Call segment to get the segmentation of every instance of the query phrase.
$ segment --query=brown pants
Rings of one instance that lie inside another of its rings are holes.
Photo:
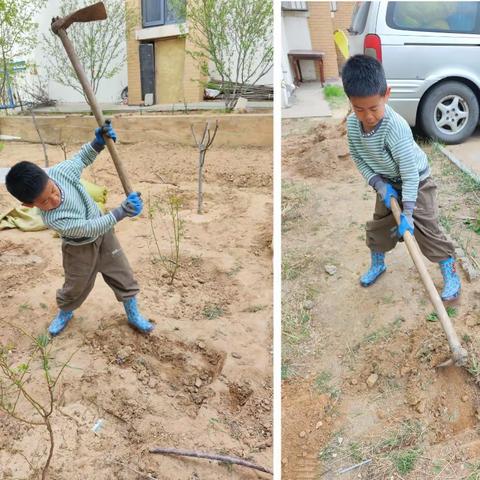
[[[92,243],[81,245],[62,244],[63,265],[65,274],[65,279],[63,287],[57,291],[57,303],[59,308],[66,311],[70,311],[76,309],[84,302],[94,285],[97,273],[101,273],[105,281],[112,289],[118,301],[123,301],[138,294],[139,288],[127,259],[112,229]]]
[[[420,183],[416,206],[413,214],[414,224],[414,235],[424,256],[434,263],[454,256],[454,247],[447,239],[439,227],[438,220],[438,208],[436,200],[436,185],[433,178],[429,177]],[[366,223],[366,242],[371,251],[380,252],[386,252],[393,249],[399,240],[396,236],[391,237],[391,229],[397,225],[392,212],[386,208],[380,196],[377,195],[373,220]],[[394,184],[394,188],[400,190],[401,186]]]

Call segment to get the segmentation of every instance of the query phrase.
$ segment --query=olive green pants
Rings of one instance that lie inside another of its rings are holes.
[[[73,245],[63,242],[62,246],[63,266],[65,274],[65,279],[63,287],[57,291],[57,304],[60,309],[66,311],[75,310],[84,302],[94,285],[97,273],[101,273],[105,281],[113,291],[118,301],[123,301],[138,294],[139,288],[127,259],[112,229],[100,237],[94,242],[83,245]]]
[[[420,183],[416,205],[413,215],[414,223],[414,236],[424,256],[434,263],[454,256],[454,248],[439,228],[438,209],[436,198],[436,185],[433,178],[429,177]],[[392,250],[398,242],[398,236],[391,236],[391,229],[397,225],[392,212],[388,210],[381,199],[380,195],[377,195],[373,220],[366,222],[366,243],[370,250],[376,252],[386,252]],[[400,191],[401,185],[393,184],[394,188]]]

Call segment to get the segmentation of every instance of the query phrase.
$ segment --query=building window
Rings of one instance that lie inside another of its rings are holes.
[[[143,27],[150,27],[171,24],[183,23],[185,19],[180,17],[173,5],[173,0],[142,0],[142,23]]]
[[[282,2],[282,10],[291,11],[308,11],[308,9],[307,2],[301,2],[286,1]]]

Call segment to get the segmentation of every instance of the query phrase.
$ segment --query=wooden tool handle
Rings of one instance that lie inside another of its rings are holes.
[[[458,337],[454,329],[450,318],[447,313],[444,305],[428,271],[422,258],[422,254],[414,237],[408,230],[404,235],[403,238],[411,257],[418,271],[446,335],[452,354],[454,362],[457,366],[461,366],[466,363],[468,356],[467,351],[462,348]],[[391,196],[391,209],[397,223],[400,224],[400,220],[401,210],[396,199]]]
[[[76,72],[97,122],[100,127],[103,127],[105,121],[101,110],[89,81],[86,76],[82,66],[76,54],[72,44],[63,28],[59,28],[57,33],[63,44],[69,58]],[[126,173],[115,146],[114,141],[110,138],[105,136],[105,142],[113,161],[124,190],[126,195],[134,191],[127,177]]]

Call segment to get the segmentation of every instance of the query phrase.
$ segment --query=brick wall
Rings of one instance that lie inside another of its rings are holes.
[[[330,2],[308,2],[309,14],[308,23],[312,45],[312,49],[321,51],[325,53],[324,62],[325,79],[336,79],[339,75],[339,63],[342,63],[341,59],[337,57],[337,50],[334,42],[333,35],[336,29],[346,30],[350,24],[351,16],[355,2],[336,2],[337,10],[333,18],[330,11]],[[319,71],[317,75],[319,79]]]
[[[140,61],[139,60],[139,43],[135,38],[135,29],[140,28],[141,22],[141,0],[127,0],[127,6],[132,9],[132,13],[137,17],[137,26],[130,31],[127,40],[127,62],[128,80],[129,104],[136,105],[140,104],[142,100],[141,95]]]

